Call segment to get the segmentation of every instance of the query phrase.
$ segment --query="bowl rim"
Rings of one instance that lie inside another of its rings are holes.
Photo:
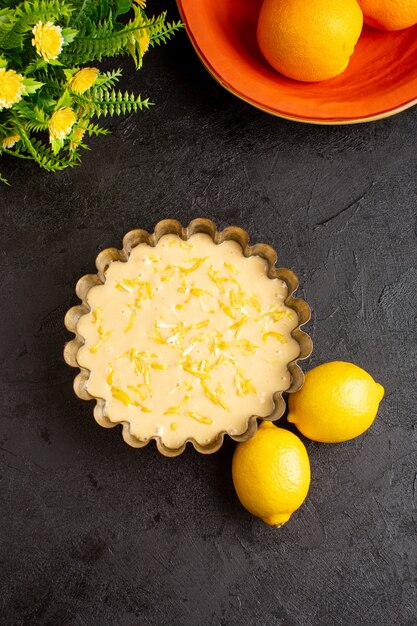
[[[160,435],[155,435],[144,441],[140,440],[130,432],[130,423],[123,420],[111,421],[105,413],[105,399],[91,395],[87,390],[86,385],[91,371],[80,365],[77,359],[78,351],[86,340],[79,334],[77,326],[80,318],[91,311],[87,298],[91,288],[105,283],[107,269],[113,261],[127,262],[132,250],[142,242],[154,247],[161,237],[167,234],[175,234],[185,241],[197,233],[204,233],[210,236],[216,245],[228,240],[236,241],[240,246],[245,257],[258,256],[266,261],[268,278],[280,278],[286,283],[288,291],[283,303],[297,313],[298,325],[291,331],[291,335],[300,345],[300,355],[286,365],[291,377],[290,387],[284,393],[294,393],[300,389],[304,381],[304,375],[297,361],[310,357],[313,346],[311,337],[299,328],[310,320],[310,306],[302,299],[293,296],[298,286],[298,278],[289,268],[276,268],[277,253],[270,245],[261,243],[250,245],[248,232],[238,226],[230,226],[218,231],[214,222],[205,218],[198,218],[191,221],[186,228],[179,221],[172,219],[166,219],[158,222],[152,234],[142,229],[131,230],[123,237],[123,245],[121,249],[109,248],[102,250],[96,258],[97,273],[84,275],[76,284],[76,293],[82,304],[71,307],[65,315],[64,323],[66,328],[76,336],[64,345],[64,359],[67,364],[80,370],[73,382],[74,393],[82,400],[95,400],[94,417],[98,424],[105,428],[111,428],[122,424],[122,435],[126,443],[133,447],[145,447],[153,438],[160,453],[168,457],[179,456],[186,448],[188,442],[200,453],[209,454],[216,452],[221,446],[226,435],[239,442],[246,441],[254,435],[258,427],[258,419],[263,421],[276,421],[283,415],[286,406],[283,396],[284,391],[273,392],[274,409],[267,417],[261,417],[254,415],[248,416],[248,428],[240,435],[231,435],[225,430],[219,432],[216,438],[208,444],[202,445],[190,436],[179,448],[169,448],[162,441]]]
[[[333,118],[328,120],[319,118],[307,117],[291,115],[264,105],[253,98],[251,98],[241,92],[222,78],[221,74],[217,71],[206,57],[198,45],[197,40],[189,24],[185,10],[183,6],[183,0],[176,0],[177,7],[185,27],[186,32],[197,55],[204,67],[214,80],[230,93],[250,105],[264,112],[279,118],[294,122],[328,126],[337,126],[358,124],[382,120],[400,113],[416,105],[417,105],[417,96],[410,100],[408,100],[394,108],[387,109],[383,109],[379,112],[372,115],[347,118]]]

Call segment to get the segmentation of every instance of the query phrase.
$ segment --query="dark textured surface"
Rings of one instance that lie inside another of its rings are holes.
[[[81,168],[55,175],[42,174],[32,165],[5,160],[0,169],[12,182],[11,189],[1,188],[1,340],[0,415],[1,531],[0,622],[5,625],[178,626],[210,625],[263,626],[391,626],[416,624],[415,456],[415,319],[416,266],[415,229],[417,178],[417,109],[371,125],[337,128],[297,125],[267,116],[227,94],[203,71],[183,32],[168,47],[151,52],[142,72],[137,75],[126,61],[124,83],[158,102],[152,111],[111,124],[113,136],[95,141]],[[92,404],[79,401],[70,388],[74,372],[62,362],[62,346],[69,336],[63,329],[63,314],[76,300],[73,291],[77,277],[94,270],[94,257],[101,248],[119,244],[124,233],[134,227],[152,228],[157,220],[173,215],[185,222],[196,216],[209,216],[221,227],[233,222],[249,230],[253,241],[265,241],[277,247],[280,264],[293,268],[301,280],[300,292],[314,310],[308,329],[316,345],[307,367],[332,359],[351,360],[369,371],[387,388],[377,421],[362,438],[330,447],[306,441],[312,464],[312,486],[306,503],[281,530],[273,530],[246,513],[234,496],[230,468],[233,445],[230,441],[216,455],[205,457],[190,450],[174,461],[160,456],[152,444],[140,451],[125,446],[118,429],[107,431],[97,426],[91,416]]]

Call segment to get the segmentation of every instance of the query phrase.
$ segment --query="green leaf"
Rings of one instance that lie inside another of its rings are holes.
[[[115,4],[115,8],[114,13],[115,17],[125,14],[130,10],[131,4],[131,0],[117,0]]]
[[[98,0],[97,5],[98,3],[99,9],[99,17],[100,19],[104,19],[108,16],[109,10],[109,5],[107,1],[108,0]]]
[[[96,0],[83,0],[79,9],[73,20],[73,24],[78,27],[84,26],[87,19],[98,19],[97,6]]]
[[[63,29],[62,30],[62,36],[64,40],[64,45],[68,45],[72,43],[75,39],[79,31],[75,29],[69,28],[65,28]]]
[[[47,110],[47,111],[52,109],[55,103],[55,101],[44,89],[37,93],[37,95],[36,100],[38,104],[42,109]]]
[[[62,61],[68,64],[82,64],[95,60],[100,60],[104,57],[110,57],[129,52],[129,48],[135,43],[135,37],[142,31],[147,31],[151,38],[164,31],[166,38],[175,29],[173,25],[166,30],[165,25],[166,11],[157,17],[148,19],[140,8],[133,6],[134,17],[124,26],[114,24],[111,14],[107,19],[93,23],[86,20],[84,27],[71,46],[64,50],[62,54]]]
[[[0,182],[8,186],[10,186],[10,184],[7,179],[4,178],[1,174],[0,172]],[[1,151],[0,153],[1,155]]]
[[[166,23],[159,31],[155,30],[151,33],[150,42],[150,46],[160,45],[167,42],[176,31],[180,30],[184,26],[182,22],[178,21],[179,22]]]
[[[97,117],[110,115],[110,116],[126,114],[149,108],[153,103],[149,102],[149,98],[142,99],[140,95],[136,97],[133,93],[110,90],[106,90],[94,89],[92,93],[92,97],[91,101],[95,109],[95,114]]]
[[[70,107],[72,104],[72,97],[69,91],[65,89],[65,91],[61,97],[58,101],[55,106],[55,111],[61,108],[66,107]]]
[[[109,133],[108,129],[103,128],[95,124],[91,123],[89,124],[88,124],[86,128],[86,132],[91,136],[106,135],[110,134]]]
[[[55,155],[57,155],[63,147],[64,145],[64,139],[52,139],[51,141],[52,153]]]
[[[48,118],[44,110],[35,105],[33,110],[28,106],[24,107],[20,107],[18,111],[20,117],[25,120],[25,128],[30,131],[39,132],[48,130]]]
[[[30,78],[25,77],[23,81],[23,85],[25,86],[26,93],[28,94],[32,94],[34,93],[41,88],[44,84],[44,83],[35,80],[31,78]]]
[[[114,70],[106,72],[101,72],[96,80],[95,85],[96,88],[106,86],[107,88],[114,85],[122,74],[122,70],[119,68]]]
[[[40,58],[36,58],[36,59],[30,62],[27,66],[25,73],[26,75],[35,73],[47,67],[48,63],[44,59]]]
[[[50,66],[55,66],[62,67],[63,65],[63,63],[57,59],[51,59],[47,61],[47,64]]]
[[[63,71],[67,82],[69,82],[74,75],[79,71],[79,69],[78,67],[74,67],[76,68],[64,69]]]
[[[5,24],[9,23],[12,19],[14,14],[14,9],[5,8],[1,10],[0,11],[0,27]]]

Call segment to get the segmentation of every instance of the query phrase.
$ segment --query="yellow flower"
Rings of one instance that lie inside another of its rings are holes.
[[[2,147],[5,149],[11,149],[20,139],[20,135],[18,134],[14,134],[3,138],[2,143]]]
[[[20,101],[25,90],[23,82],[23,76],[17,73],[13,70],[7,70],[4,68],[0,68],[0,110],[3,108],[11,108],[16,103]]]
[[[70,141],[69,148],[73,152],[82,141],[83,138],[86,131],[86,129],[81,126],[78,126],[72,135],[73,139]]]
[[[148,29],[141,28],[141,29],[135,32],[134,35],[135,40],[138,42],[142,57],[148,49],[150,41],[150,34]],[[139,25],[142,25],[146,22],[142,19]]]
[[[69,85],[72,91],[78,94],[82,94],[89,89],[93,85],[96,80],[99,73],[99,69],[87,67],[80,70],[73,76],[69,83]]]
[[[51,22],[46,22],[45,24],[40,21],[34,26],[32,31],[34,36],[32,40],[32,45],[34,45],[39,56],[42,56],[45,61],[55,60],[58,57],[62,50],[64,39],[62,35],[61,27],[55,25]]]
[[[76,120],[76,115],[72,108],[68,107],[63,107],[52,114],[51,118],[48,125],[50,134],[50,140],[59,139],[64,139],[70,132]]]

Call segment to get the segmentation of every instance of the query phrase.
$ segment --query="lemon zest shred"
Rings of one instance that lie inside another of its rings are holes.
[[[214,365],[217,366],[223,363],[226,359],[224,355],[222,354],[220,354],[216,361]]]
[[[219,350],[225,350],[231,348],[235,348],[239,350],[244,353],[253,354],[258,348],[258,346],[252,343],[246,339],[240,339],[242,340],[228,341],[219,341]]]
[[[246,339],[243,339],[236,341],[236,347],[243,352],[247,352],[249,354],[253,354],[258,348],[258,346],[250,342],[250,341]]]
[[[234,312],[232,307],[229,306],[222,302],[223,301],[218,300],[218,303],[221,310],[230,318],[234,320],[236,317],[235,312]]]
[[[185,303],[186,304],[190,301],[193,296],[199,299],[202,295],[206,295],[211,296],[210,292],[201,288],[191,287],[189,291],[189,296]]]
[[[181,405],[175,405],[177,406],[172,406],[168,408],[168,409],[164,411],[163,415],[178,415]]]
[[[136,374],[140,374],[143,376],[144,384],[146,385],[150,385],[150,368],[153,366],[154,362],[152,359],[156,359],[158,355],[152,353],[144,352],[140,352],[134,348],[130,348],[126,353],[130,361],[134,366]]]
[[[169,407],[163,414],[166,415],[177,415],[181,409],[188,401],[188,400],[192,397],[186,394],[183,399],[178,405]]]
[[[226,411],[230,411],[229,407],[225,403],[220,396],[224,393],[224,391],[221,386],[217,386],[216,393],[210,390],[207,384],[204,380],[200,380],[201,386],[205,394],[213,404],[220,406]]]
[[[263,334],[262,336],[263,340],[264,344],[270,336],[274,338],[281,343],[287,343],[287,342],[284,336],[280,333],[273,331],[269,331],[264,333]]]
[[[243,291],[241,290],[237,291],[235,290],[231,290],[229,294],[229,298],[230,304],[233,308],[240,308],[244,306],[245,304],[245,295]]]
[[[106,381],[109,386],[112,386],[113,382],[114,375],[114,371],[112,367],[111,367],[109,372],[106,378]]]
[[[261,310],[261,305],[257,297],[253,294],[247,300],[247,304],[248,304],[258,312],[262,311]]]
[[[150,338],[157,343],[164,345],[166,345],[166,341],[156,326],[155,324],[154,329],[152,335],[151,334]]]
[[[257,393],[255,388],[251,382],[251,380],[250,379],[246,379],[242,384],[243,390],[245,394],[245,395],[250,393],[255,394]]]
[[[277,308],[274,308],[262,314],[258,319],[260,320],[266,317],[270,317],[271,318],[273,322],[277,322],[281,320],[282,318],[286,317],[290,317],[289,312],[285,310],[284,311]]]
[[[101,323],[103,320],[103,310],[101,306],[99,306],[94,310],[92,311],[92,315],[93,323]]]
[[[249,317],[245,315],[244,315],[237,321],[230,326],[229,325],[229,330],[235,330],[236,332],[241,329],[244,324],[246,324],[249,319]]]
[[[149,365],[151,365],[151,368],[158,370],[166,370],[167,368],[167,366],[156,362],[153,362]]]
[[[140,389],[140,385],[128,385],[127,388],[135,392],[138,396],[140,400],[144,400],[148,397],[146,393],[145,393]]]
[[[218,403],[218,399],[215,393],[210,390],[204,380],[201,380],[200,383],[204,393],[209,399],[213,404],[217,405]]]
[[[209,425],[213,423],[213,420],[209,418],[198,413],[192,411],[188,411],[187,413],[189,417],[202,424],[204,424]]]
[[[193,344],[200,342],[204,342],[206,339],[204,335],[203,334],[200,334],[196,335],[190,339],[190,343]]]
[[[138,406],[141,410],[143,412],[147,413],[151,413],[152,411],[152,409],[150,409],[139,403],[135,403],[135,406]]]
[[[241,368],[237,368],[234,380],[238,396],[248,395],[249,393],[256,394],[256,390],[252,383],[250,378],[246,379]]]
[[[196,270],[206,261],[208,257],[201,257],[197,258],[194,258],[191,260],[195,262],[188,268],[182,266],[178,266],[180,271],[184,274],[187,275]]]
[[[160,276],[160,280],[163,282],[166,282],[172,278],[175,273],[175,267],[170,264],[168,264],[164,269]]]
[[[124,329],[124,333],[130,332],[128,331],[131,330],[132,327],[136,316],[136,314],[134,310],[133,309],[130,315],[129,320],[127,324]]]
[[[131,279],[123,278],[122,281],[123,285],[127,287],[134,287],[136,283],[137,282],[133,279]]]
[[[196,361],[193,362],[191,358],[187,355],[181,364],[183,370],[187,372],[200,379],[206,379],[210,377],[209,371],[208,373],[207,368],[204,360],[199,363]]]
[[[102,328],[103,327],[99,326],[98,330],[100,337],[100,338],[96,344],[90,348],[90,352],[93,353],[97,353],[100,348],[104,343],[107,338],[112,334],[112,330],[108,331],[105,333],[103,333]]]
[[[119,290],[120,291],[130,293],[130,291],[123,286],[120,282],[117,282],[115,286],[115,288]]]
[[[130,279],[124,278],[122,280],[123,285],[117,283],[123,288],[122,289],[126,291],[131,292],[127,287],[134,289],[135,288],[137,289],[138,299],[145,298],[152,299],[153,295],[151,284],[149,281],[141,281],[137,278]]]
[[[190,250],[192,249],[192,245],[176,237],[176,238],[171,240],[168,245],[171,247],[178,243],[181,248],[186,250]]]
[[[193,328],[198,329],[207,327],[210,323],[210,321],[209,319],[205,319],[193,325]]]
[[[206,379],[210,377],[209,373],[200,371],[192,367],[191,365],[183,364],[182,366],[184,370],[185,371],[201,379]]]
[[[218,288],[220,293],[223,294],[225,293],[224,283],[229,279],[219,277],[219,273],[211,264],[208,271],[208,275],[211,280],[215,283]]]
[[[119,387],[112,386],[111,389],[111,393],[114,399],[115,399],[122,403],[126,406],[132,405],[133,403],[131,398],[129,394],[125,391]]]

